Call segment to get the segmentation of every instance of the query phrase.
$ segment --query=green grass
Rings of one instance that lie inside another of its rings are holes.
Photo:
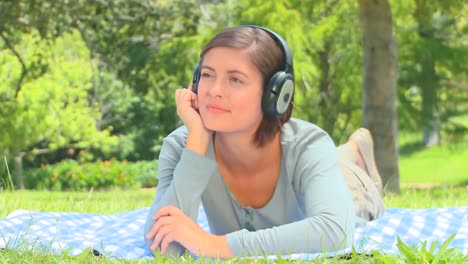
[[[437,186],[439,187],[423,188],[402,187],[399,195],[390,193],[384,197],[384,203],[387,208],[399,207],[404,208],[434,208],[449,207],[468,206],[468,199],[466,194],[468,193],[468,186]]]
[[[422,186],[429,185],[468,185],[468,140],[454,144],[448,144],[426,148],[419,144],[420,135],[412,134],[404,134],[400,136],[400,158],[399,162],[400,168],[400,181],[401,185],[418,185]]]
[[[74,212],[93,213],[108,214],[121,212],[149,206],[154,197],[155,189],[140,189],[138,190],[120,190],[91,192],[63,192],[41,191],[4,191],[0,193],[0,217],[3,217],[12,211],[18,209],[44,211],[65,212]]]

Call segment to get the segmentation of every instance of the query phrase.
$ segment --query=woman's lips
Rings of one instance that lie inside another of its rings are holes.
[[[222,113],[229,112],[229,110],[221,106],[217,105],[207,105],[207,107],[206,107],[209,112],[216,113]]]

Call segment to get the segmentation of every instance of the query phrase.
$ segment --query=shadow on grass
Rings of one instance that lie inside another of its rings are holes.
[[[413,154],[426,149],[426,145],[425,147],[421,142],[410,142],[412,143],[408,143],[399,147],[399,152],[400,156],[410,156]]]
[[[453,186],[458,187],[467,187],[468,189],[468,179],[465,180]]]
[[[452,153],[461,152],[465,151],[465,150],[468,145],[468,141],[460,141],[460,142],[443,144],[431,146],[425,146],[423,143],[419,142],[412,142],[399,146],[399,155],[402,156],[408,157],[414,154],[428,149],[434,147],[441,147],[445,146],[445,148],[449,150]]]

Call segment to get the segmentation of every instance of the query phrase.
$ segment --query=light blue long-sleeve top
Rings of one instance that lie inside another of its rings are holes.
[[[151,218],[160,208],[170,205],[176,206],[196,222],[199,205],[203,204],[211,231],[217,235],[226,235],[227,243],[235,256],[252,256],[277,254],[308,253],[339,250],[350,246],[353,240],[355,220],[354,204],[338,163],[336,148],[329,135],[317,126],[308,122],[293,118],[283,125],[281,132],[282,158],[281,163],[281,172],[272,198],[264,207],[256,209],[240,205],[225,183],[216,163],[212,142],[205,157],[185,148],[188,131],[185,126],[178,128],[164,139],[159,159],[158,177],[159,181],[145,227],[145,235],[155,223]],[[170,252],[180,254],[180,245],[171,242]],[[148,246],[153,241],[146,240]]]

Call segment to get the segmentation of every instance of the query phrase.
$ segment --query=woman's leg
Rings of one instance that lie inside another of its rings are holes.
[[[351,136],[348,142],[338,147],[339,162],[349,189],[352,194],[356,209],[356,214],[361,217],[367,220],[372,220],[383,214],[384,208],[382,197],[382,183],[375,164],[374,158],[372,137],[367,129],[361,128],[354,132]]]

